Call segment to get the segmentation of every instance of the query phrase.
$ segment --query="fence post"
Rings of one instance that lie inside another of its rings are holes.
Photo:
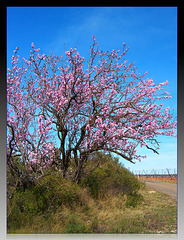
[[[166,168],[166,169],[168,173],[169,178],[171,178],[171,176],[168,168]]]
[[[153,178],[159,179],[170,178],[172,180],[176,178],[177,180],[177,170],[173,168],[174,169],[170,169],[166,168],[165,169],[155,170],[156,169],[148,170],[132,170],[132,173],[138,177],[136,178],[150,178],[148,177]]]
[[[153,169],[154,176],[157,180],[156,170]]]

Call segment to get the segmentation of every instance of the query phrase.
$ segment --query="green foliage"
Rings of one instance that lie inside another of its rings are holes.
[[[141,203],[143,199],[142,195],[138,193],[141,185],[137,178],[119,163],[117,159],[109,155],[105,155],[100,153],[100,154],[91,156],[87,167],[88,171],[84,172],[80,185],[63,178],[59,171],[50,170],[46,175],[35,182],[35,185],[30,185],[25,189],[21,187],[14,191],[11,198],[8,198],[8,219],[7,217],[8,228],[12,232],[27,225],[32,226],[33,218],[41,218],[43,222],[49,219],[63,209],[67,208],[74,212],[78,209],[83,214],[91,215],[93,211],[93,206],[102,200],[102,202],[112,198],[116,198],[118,202],[115,203],[120,210],[123,207],[136,207]],[[75,214],[71,215],[65,223],[63,230],[65,232],[69,232],[74,233],[78,232],[82,233],[87,232],[96,232],[101,231],[106,226],[101,222],[99,222],[97,218],[91,219],[89,226]],[[99,166],[95,168],[95,170],[93,166]]]
[[[158,231],[169,233],[175,231],[176,233],[177,225],[177,202],[165,194],[160,193],[154,194],[149,194],[149,189],[141,187],[141,189],[132,196],[131,194],[122,196],[118,195],[107,198],[99,196],[97,200],[95,200],[89,196],[87,189],[79,187],[79,191],[78,195],[79,199],[79,203],[68,204],[67,201],[58,207],[53,207],[48,198],[51,187],[48,183],[49,189],[41,187],[53,179],[53,189],[57,188],[55,180],[60,178],[57,174],[53,174],[47,177],[47,182],[44,178],[36,188],[28,189],[24,192],[20,188],[18,191],[14,191],[14,194],[9,201],[10,208],[12,209],[11,213],[8,217],[8,233],[158,233]],[[42,206],[42,202],[39,196],[43,194],[47,201],[48,205],[45,205],[46,212],[42,207],[42,211],[39,207]],[[135,199],[140,197],[139,192],[144,196],[144,201],[135,207]],[[66,182],[70,188],[71,183],[66,181]],[[36,201],[39,203],[37,208]]]
[[[89,233],[90,230],[88,229],[87,225],[78,219],[76,215],[73,214],[70,218],[67,224],[66,229],[64,232],[65,233]]]
[[[127,196],[127,207],[131,206],[136,207],[143,200],[140,194],[137,193],[141,186],[141,185],[137,178],[129,171],[125,168],[119,163],[117,158],[113,158],[111,155],[97,154],[100,159],[100,166],[83,177],[81,185],[89,188],[92,197],[96,199],[107,196],[118,195]],[[94,157],[94,162],[96,159],[96,154]],[[92,162],[93,162],[93,158],[91,157]]]
[[[143,197],[140,193],[134,192],[135,193],[131,193],[127,195],[126,206],[127,207],[131,207],[129,206],[136,207],[143,201]]]
[[[47,176],[35,186],[24,191],[22,188],[18,188],[14,193],[11,199],[8,200],[8,228],[10,225],[14,228],[18,228],[26,223],[31,223],[31,218],[34,216],[44,215],[50,212],[55,212],[60,206],[65,205],[71,208],[79,205],[83,206],[87,205],[87,201],[84,190],[80,188],[80,186],[75,183],[70,182],[64,179],[57,173],[52,173],[51,175]]]
[[[44,207],[45,198],[39,199],[37,195],[36,194],[35,195],[34,190],[27,189],[24,193],[21,189],[19,189],[14,193],[12,198],[8,200],[8,207],[9,205],[7,222],[8,224],[8,228],[10,225],[12,229],[20,228],[20,227],[27,223],[31,223],[31,220],[32,216],[42,213],[45,206]],[[42,195],[41,191],[40,193],[40,197]]]
[[[64,204],[71,206],[76,203],[79,203],[80,199],[79,198],[79,186],[64,179],[63,180],[61,176],[55,175],[56,176],[51,175],[51,176],[46,177],[43,182],[43,186],[46,186],[48,195],[47,200],[50,206],[51,207],[55,208],[55,209]]]

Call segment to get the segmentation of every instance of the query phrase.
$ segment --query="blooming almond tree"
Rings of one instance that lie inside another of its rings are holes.
[[[170,112],[170,108],[163,109],[163,104],[158,104],[159,99],[171,98],[170,94],[166,92],[164,86],[168,84],[168,81],[156,85],[152,79],[147,79],[136,72],[136,67],[125,59],[128,49],[124,43],[122,53],[116,50],[108,51],[101,51],[93,35],[93,43],[90,48],[88,62],[83,58],[76,49],[71,49],[65,53],[65,55],[60,57],[52,55],[40,54],[40,49],[36,49],[33,43],[29,59],[25,59],[20,68],[17,53],[12,58],[12,69],[8,73],[8,83],[7,87],[8,97],[8,117],[7,121],[8,131],[8,147],[11,154],[20,154],[23,162],[27,168],[33,168],[35,164],[40,171],[43,171],[54,163],[56,159],[63,176],[67,178],[69,171],[74,181],[80,182],[83,170],[91,154],[95,152],[102,151],[114,153],[132,163],[136,160],[140,161],[143,156],[139,155],[136,150],[138,146],[143,146],[157,153],[159,148],[157,137],[160,135],[175,136],[176,122]],[[59,143],[57,154],[55,150],[58,143]]]

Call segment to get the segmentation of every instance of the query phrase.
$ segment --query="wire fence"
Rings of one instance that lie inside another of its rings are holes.
[[[171,169],[165,168],[167,169],[160,169],[144,170],[132,170],[131,172],[139,178],[164,178],[177,179],[177,170],[176,168],[172,169]]]

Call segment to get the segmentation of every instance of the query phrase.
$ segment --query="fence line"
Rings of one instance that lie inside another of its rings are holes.
[[[153,178],[177,178],[177,169],[171,169],[165,168],[167,169],[161,169],[157,170],[159,169],[145,170],[132,170],[131,172],[138,177]]]

